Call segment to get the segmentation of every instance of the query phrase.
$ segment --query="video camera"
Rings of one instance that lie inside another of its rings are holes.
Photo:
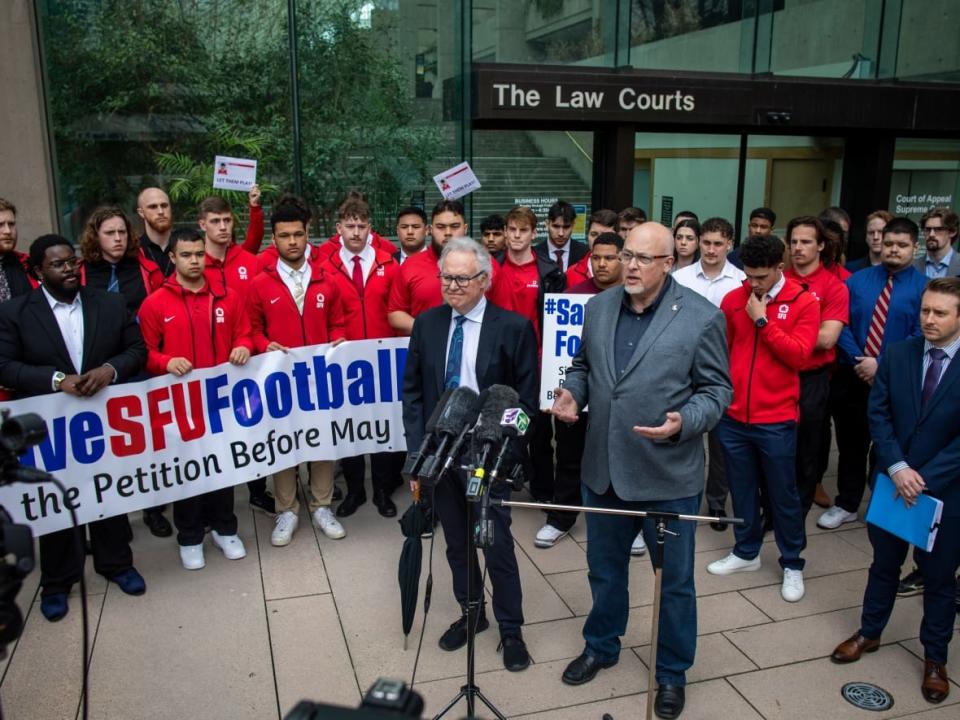
[[[424,704],[422,697],[410,688],[402,681],[380,678],[368,690],[357,709],[318,703],[305,700],[301,701],[285,716],[284,720],[389,720],[401,717],[419,718],[423,710]]]

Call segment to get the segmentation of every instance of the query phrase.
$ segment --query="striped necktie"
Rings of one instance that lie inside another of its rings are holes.
[[[878,357],[881,350],[893,287],[893,275],[890,274],[879,296],[872,315],[865,344],[865,354],[870,357]]]
[[[110,276],[107,288],[107,292],[114,293],[120,293],[118,274],[117,276],[117,266],[114,264],[110,264]]]
[[[452,335],[448,352],[445,372],[444,385],[444,389],[454,389],[460,386],[460,375],[463,352],[464,334],[463,325],[467,318],[461,315],[455,318],[456,326]]]

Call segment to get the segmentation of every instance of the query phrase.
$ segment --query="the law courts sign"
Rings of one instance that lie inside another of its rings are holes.
[[[472,81],[474,122],[489,128],[506,123],[620,123],[783,128],[828,131],[849,128],[931,131],[955,130],[955,118],[960,116],[960,91],[934,83],[869,82],[839,79],[733,75],[594,68],[542,67],[532,72],[529,66],[475,63]]]

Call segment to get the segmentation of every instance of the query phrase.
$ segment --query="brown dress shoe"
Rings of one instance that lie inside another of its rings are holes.
[[[831,656],[831,660],[836,663],[850,663],[859,660],[862,654],[876,651],[880,645],[880,639],[870,639],[863,637],[859,632],[837,646]]]
[[[832,499],[819,482],[816,486],[815,492],[814,503],[822,508],[829,508],[833,503]]]
[[[949,695],[949,684],[945,666],[928,659],[925,659],[923,683],[921,687],[923,696],[928,702],[935,703],[940,703]]]

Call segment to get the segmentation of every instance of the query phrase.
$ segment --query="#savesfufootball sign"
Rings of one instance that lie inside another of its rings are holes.
[[[540,409],[549,409],[553,405],[555,390],[564,386],[566,371],[580,347],[585,308],[586,303],[594,296],[585,294],[546,294],[544,298],[543,333],[543,342],[540,391]]]
[[[139,383],[111,386],[91,398],[77,398],[58,393],[2,404],[14,415],[35,412],[46,421],[48,437],[23,455],[20,462],[55,475],[67,488],[66,501],[76,510],[80,524],[173,501],[258,478],[305,461],[328,460],[374,452],[406,450],[400,402],[408,339],[398,338],[306,347],[254,356],[243,368],[226,364],[176,377],[167,374]],[[58,489],[51,483],[17,483],[0,488],[0,502],[17,522],[28,523],[37,536],[71,526],[70,514]]]

